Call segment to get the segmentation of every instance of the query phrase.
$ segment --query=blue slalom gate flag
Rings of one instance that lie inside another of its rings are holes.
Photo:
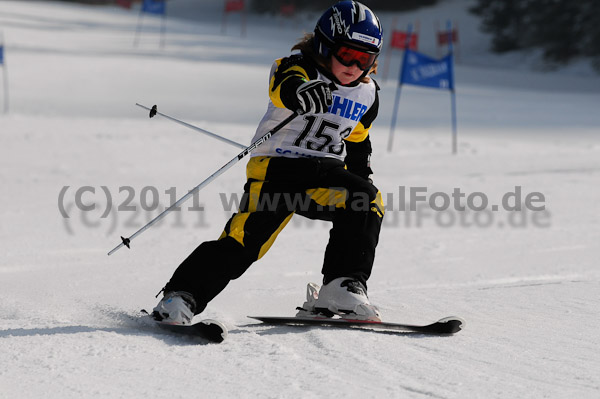
[[[142,9],[143,12],[159,15],[163,15],[166,14],[166,0],[143,0]]]
[[[402,72],[400,76],[400,84],[408,84],[433,88],[454,90],[453,65],[452,53],[440,59],[435,59],[412,50],[407,49],[405,54],[402,68]]]
[[[452,121],[452,153],[457,154],[457,123],[456,100],[452,43],[449,36],[449,54],[441,59],[436,59],[417,52],[407,47],[405,51],[401,68],[392,118],[388,143],[388,152],[391,152],[392,148],[398,108],[400,101],[400,95],[403,84],[408,84],[431,88],[450,90]],[[447,22],[447,31],[452,32],[451,21]],[[408,31],[410,35],[412,27],[410,24]]]
[[[3,65],[4,61],[4,48],[1,44],[0,46],[0,65]]]

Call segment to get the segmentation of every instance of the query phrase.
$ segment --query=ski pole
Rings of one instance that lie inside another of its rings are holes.
[[[136,107],[137,106],[146,110],[149,111],[149,117],[151,118],[155,116],[155,115],[159,115],[174,122],[207,135],[221,141],[237,147],[243,149],[245,149],[247,146],[228,139],[226,138],[198,127],[185,122],[170,116],[157,111],[157,105],[154,105],[151,109],[141,104],[136,103]]]
[[[108,253],[109,256],[124,246],[130,248],[130,242],[136,237],[156,223],[173,210],[178,207],[196,193],[218,177],[263,143],[298,116],[299,112],[293,112],[292,114],[272,129],[256,140],[249,146],[244,148],[244,150],[235,157],[190,191],[140,229],[128,238],[121,236],[122,242]]]

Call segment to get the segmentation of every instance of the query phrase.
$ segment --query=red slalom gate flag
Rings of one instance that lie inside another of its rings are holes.
[[[280,11],[281,15],[289,17],[294,15],[295,13],[295,5],[293,4],[282,4],[280,7]]]
[[[133,1],[134,0],[116,0],[116,4],[124,8],[131,9]]]
[[[227,13],[231,12],[242,11],[244,8],[244,0],[226,0],[225,5],[225,12]]]
[[[451,35],[453,44],[458,42],[458,33],[456,29],[454,29],[450,32],[451,31],[439,32],[438,30],[437,35],[438,45],[445,45],[449,43],[449,39]]]
[[[392,32],[391,45],[392,48],[405,49],[407,40],[408,32],[395,30]],[[417,51],[418,47],[418,33],[410,33],[409,44],[409,49]]]

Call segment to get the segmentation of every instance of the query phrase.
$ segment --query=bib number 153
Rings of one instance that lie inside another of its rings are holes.
[[[306,123],[301,132],[295,140],[293,144],[298,147],[316,151],[321,151],[331,153],[337,155],[342,155],[344,148],[344,144],[343,140],[350,135],[352,131],[352,127],[348,127],[339,133],[340,125],[334,122],[312,115],[308,115],[303,117]],[[335,140],[337,135],[341,139]]]

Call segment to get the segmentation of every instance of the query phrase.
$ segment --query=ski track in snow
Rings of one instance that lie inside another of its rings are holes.
[[[386,149],[396,83],[381,77],[381,109],[372,133],[374,181],[389,201],[368,294],[389,321],[424,324],[452,314],[466,319],[466,329],[451,338],[352,330],[260,325],[246,315],[292,315],[303,300],[307,281],[320,282],[320,266],[328,235],[328,224],[294,217],[268,254],[212,302],[201,317],[221,319],[230,328],[228,340],[219,345],[163,332],[139,318],[139,310],[154,307],[156,294],[183,258],[202,241],[216,238],[233,210],[225,209],[220,194],[240,193],[246,173],[240,164],[209,185],[198,197],[206,212],[187,210],[170,216],[111,257],[105,255],[125,235],[131,234],[158,213],[116,211],[126,197],[125,185],[136,191],[132,204],[140,210],[143,187],[156,186],[162,207],[171,200],[165,190],[175,189],[178,198],[237,154],[238,150],[161,119],[151,119],[133,104],[158,105],[161,111],[243,143],[248,143],[267,103],[266,81],[272,60],[285,55],[302,30],[312,29],[316,15],[304,16],[289,26],[270,16],[249,16],[247,39],[239,38],[233,15],[226,36],[220,33],[222,1],[205,0],[205,14],[199,15],[193,0],[173,2],[173,14],[199,18],[203,23],[169,19],[166,50],[158,50],[158,23],[149,17],[138,49],[131,48],[138,14],[114,7],[94,7],[52,2],[0,1],[0,29],[4,34],[11,100],[10,114],[0,116],[0,239],[3,255],[0,261],[0,398],[182,398],[197,397],[282,398],[365,397],[416,398],[597,398],[600,394],[600,365],[597,341],[600,301],[600,189],[597,183],[600,169],[600,80],[580,63],[551,73],[532,72],[530,55],[495,56],[487,53],[487,38],[477,31],[477,20],[465,12],[470,0],[450,0],[400,16],[399,27],[417,19],[421,20],[423,51],[435,54],[429,27],[435,19],[457,18],[461,31],[460,63],[456,65],[459,121],[459,155],[451,156],[448,93],[404,87],[392,154]],[[426,207],[420,215],[398,211],[398,187],[427,187],[428,192],[484,192],[494,205],[518,185],[524,193],[539,192],[545,196],[546,213],[436,213]],[[75,202],[75,191],[85,185],[96,189],[83,195],[84,204],[96,203],[96,210],[81,213]],[[391,60],[390,76],[396,76],[400,54]],[[393,15],[381,14],[383,24],[389,26]],[[101,218],[110,201],[114,208]],[[61,217],[60,205],[70,217]]]

